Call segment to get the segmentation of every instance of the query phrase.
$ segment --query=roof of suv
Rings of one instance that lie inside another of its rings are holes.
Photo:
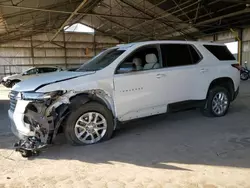
[[[157,40],[159,41],[155,40],[157,41],[150,41],[136,42],[132,43],[122,44],[116,45],[118,46],[116,47],[125,48],[125,49],[133,46],[141,46],[151,44],[157,44],[166,43],[170,43],[174,44],[172,43],[185,44],[194,44],[211,45],[219,45],[221,46],[225,44],[217,43],[210,42],[204,41],[186,41],[170,40]]]

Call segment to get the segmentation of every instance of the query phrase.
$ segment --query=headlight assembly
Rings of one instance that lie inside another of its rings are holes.
[[[63,94],[63,91],[55,91],[51,92],[44,93],[34,92],[23,92],[19,94],[18,94],[16,98],[18,99],[25,100],[29,100],[42,101],[54,98],[55,97],[59,96]]]

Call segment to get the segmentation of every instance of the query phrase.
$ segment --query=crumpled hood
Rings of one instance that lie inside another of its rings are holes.
[[[33,77],[18,83],[14,86],[12,90],[19,91],[19,92],[26,91],[33,91],[37,89],[39,87],[47,85],[53,83],[63,81],[69,79],[77,78],[78,77],[87,75],[95,73],[96,72],[74,72],[66,71],[62,71],[60,72],[52,73],[35,77]]]

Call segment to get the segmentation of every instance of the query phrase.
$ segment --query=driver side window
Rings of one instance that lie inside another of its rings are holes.
[[[147,46],[138,49],[126,58],[118,67],[116,71],[116,74],[121,74],[134,72],[148,70],[154,69],[161,68],[161,65],[159,57],[158,49],[154,46]]]

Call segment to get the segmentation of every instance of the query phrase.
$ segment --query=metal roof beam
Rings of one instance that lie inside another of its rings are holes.
[[[74,11],[74,13],[73,11],[70,15],[61,26],[50,40],[50,42],[54,40],[60,32],[69,22],[76,14],[86,3],[88,0],[83,0]]]
[[[250,0],[221,0],[221,1],[234,3],[243,4],[250,4]]]
[[[56,3],[58,4],[52,6],[50,5],[37,8],[33,7],[14,6],[10,5],[6,5],[0,4],[0,7],[7,8],[19,9],[24,10],[28,10],[26,11],[19,11],[14,13],[8,14],[3,15],[5,19],[6,19],[18,16],[29,14],[33,13],[37,11],[47,12],[53,11],[51,12],[52,14],[54,10],[52,9],[54,8],[58,8],[64,6],[68,4],[68,2],[64,2],[60,3]],[[72,4],[78,3],[81,1],[77,0],[72,0],[71,3]],[[73,12],[69,12],[68,14],[72,13]],[[54,12],[57,13],[59,12]]]
[[[231,13],[221,16],[216,17],[211,19],[196,23],[195,26],[201,26],[203,25],[212,23],[226,18],[230,18],[231,17],[240,15],[245,13],[249,13],[250,11],[250,9],[245,9],[243,10]],[[158,35],[157,36],[165,35],[169,33],[168,32],[164,32],[162,33],[161,33]],[[184,29],[186,29],[186,27],[181,28]]]
[[[135,31],[136,30],[131,30],[131,29],[125,26],[124,25],[117,22],[113,20],[108,18],[103,18],[106,20],[110,22],[115,24],[120,27],[134,33],[135,34],[139,35],[143,35],[145,37],[149,37],[147,38],[152,39],[151,37],[141,32]]]
[[[194,25],[198,25],[197,26],[206,24],[218,21],[219,20],[220,20],[231,17],[240,15],[245,13],[249,13],[250,11],[250,9],[248,8],[240,11],[234,12],[224,15],[220,16],[210,19],[200,22],[199,22]]]
[[[30,7],[16,6],[6,5],[0,4],[0,7],[9,8],[20,9],[27,10],[38,11],[54,13],[65,14],[71,14],[74,12],[68,11],[56,10],[50,9],[38,8]],[[86,13],[78,12],[74,14],[77,15],[82,15],[97,16],[110,17],[125,18],[130,19],[145,20],[149,20],[148,18],[140,17],[129,16],[117,15],[111,14],[113,15],[108,14],[90,13]],[[9,18],[13,16],[18,16],[16,15],[4,15],[2,16],[6,19]],[[30,14],[32,12],[26,12],[24,13],[19,13],[18,15]]]
[[[132,26],[131,29],[137,28],[141,26],[142,25],[147,24],[156,20],[157,20],[168,17],[168,16],[178,12],[181,10],[178,10],[173,12],[168,12],[161,15],[150,20],[143,22],[142,22],[139,24]],[[202,1],[203,0],[198,0],[198,1],[191,4],[181,9],[185,9],[190,7]],[[124,0],[120,0],[122,1]]]
[[[146,22],[149,22],[158,20],[158,21],[166,26],[171,28],[177,32],[179,32],[183,34],[185,36],[192,39],[196,39],[194,37],[187,34],[180,29],[175,28],[174,26],[166,22],[169,22],[161,19],[162,18],[157,19],[155,18],[158,18],[153,15],[145,11],[131,3],[128,2],[124,0],[120,0],[120,1],[129,6],[135,9],[136,10],[141,12],[145,14],[151,18],[151,20],[140,23],[142,24],[137,24],[137,26],[133,26],[129,29],[132,29],[136,27],[136,29],[138,25],[141,25]]]

